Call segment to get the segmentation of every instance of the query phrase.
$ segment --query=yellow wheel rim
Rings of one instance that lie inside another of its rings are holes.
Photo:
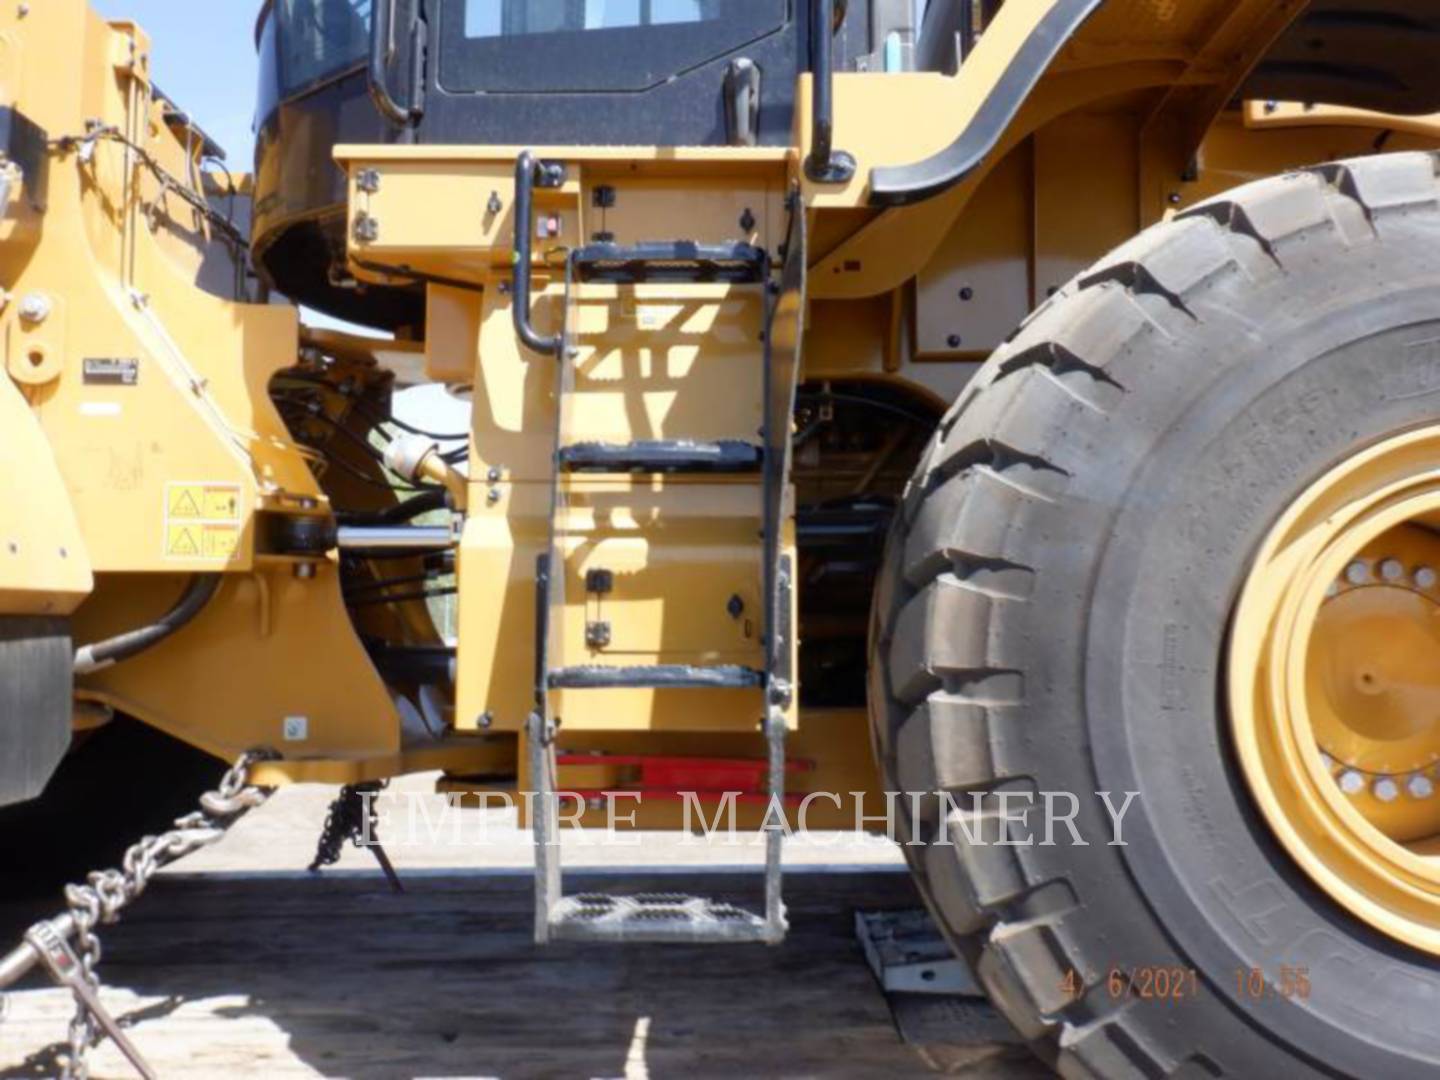
[[[1345,462],[1303,493],[1265,540],[1240,597],[1230,635],[1228,693],[1233,736],[1247,782],[1270,828],[1292,857],[1330,897],[1370,925],[1404,943],[1440,956],[1440,426],[1396,437]]]

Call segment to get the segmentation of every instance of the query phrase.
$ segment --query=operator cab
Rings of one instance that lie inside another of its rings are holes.
[[[262,69],[257,121],[255,261],[276,289],[304,304],[348,320],[390,329],[421,324],[423,296],[399,290],[363,290],[345,274],[345,187],[331,154],[336,144],[506,145],[789,146],[793,139],[796,82],[809,63],[810,0],[379,0],[378,57],[371,57],[375,0],[268,0],[256,28]],[[835,5],[844,18],[834,43],[838,70],[894,68],[911,63],[914,24],[912,0],[857,0]]]

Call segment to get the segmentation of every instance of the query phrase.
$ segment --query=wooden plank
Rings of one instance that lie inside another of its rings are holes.
[[[163,1077],[609,1077],[688,1076],[904,1078],[961,1067],[966,1076],[1034,1075],[1024,1051],[988,1034],[957,1056],[907,1047],[853,936],[854,911],[916,906],[918,901],[907,874],[880,866],[791,873],[785,882],[794,930],[784,947],[532,945],[532,881],[523,868],[435,868],[442,852],[394,851],[408,892],[394,895],[360,852],[348,850],[340,871],[317,876],[278,868],[303,866],[313,849],[314,829],[296,829],[323,806],[322,788],[274,802],[211,854],[213,872],[162,874],[121,924],[104,932],[104,998]],[[54,1076],[72,1006],[66,994],[34,977],[9,997],[0,1030],[0,1077]],[[762,882],[755,869],[718,873],[678,865],[672,872],[578,869],[566,878],[571,891],[681,891],[756,903]],[[0,905],[0,942],[8,942],[56,904],[46,899]],[[646,846],[621,850],[626,861],[664,861],[678,840],[647,835]],[[132,1075],[108,1044],[94,1055],[96,1078]],[[496,845],[499,862],[525,850],[519,833]],[[869,857],[863,842],[838,849],[832,858]],[[722,844],[709,857],[737,861]],[[237,866],[268,872],[236,874]]]

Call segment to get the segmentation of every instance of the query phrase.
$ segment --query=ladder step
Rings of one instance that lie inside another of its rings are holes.
[[[767,279],[770,259],[764,250],[748,243],[704,245],[688,241],[675,241],[623,246],[612,243],[599,243],[580,248],[571,257],[576,276],[579,281],[633,284],[653,282],[676,283],[758,283]]]
[[[763,672],[740,666],[724,666],[706,667],[688,665],[618,666],[591,665],[558,669],[549,672],[548,685],[554,689],[610,689],[633,688],[666,689],[750,689],[763,687],[765,680]]]
[[[729,440],[717,442],[674,441],[644,441],[627,444],[588,442],[561,448],[559,458],[561,467],[571,472],[622,473],[709,473],[734,474],[758,472],[763,463],[763,448],[752,444]]]
[[[584,941],[686,943],[697,944],[774,943],[784,938],[785,922],[773,926],[758,915],[728,903],[688,895],[656,893],[627,896],[588,893],[562,898],[552,910],[549,926],[551,940]]]

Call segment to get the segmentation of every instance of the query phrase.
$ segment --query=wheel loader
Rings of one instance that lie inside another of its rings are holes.
[[[239,169],[151,76],[151,41],[138,24],[103,20],[79,0],[0,7],[0,748],[0,803],[47,822],[47,844],[80,843],[194,781],[173,758],[114,749],[138,731],[221,760],[264,747],[255,782],[363,785],[430,770],[454,800],[514,795],[535,838],[538,941],[777,943],[785,936],[782,836],[804,808],[811,829],[890,826],[933,916],[998,1009],[1066,1077],[1440,1076],[1440,156],[1440,11],[1417,0],[269,0],[257,12],[256,160]],[[633,796],[635,828],[683,829],[690,807],[772,827],[754,901],[567,893],[556,838],[565,824],[594,825],[615,795]],[[465,403],[465,430],[427,430],[395,402],[425,384]],[[1037,826],[1058,792],[1070,809],[1053,835]],[[369,331],[312,328],[302,307]]]

